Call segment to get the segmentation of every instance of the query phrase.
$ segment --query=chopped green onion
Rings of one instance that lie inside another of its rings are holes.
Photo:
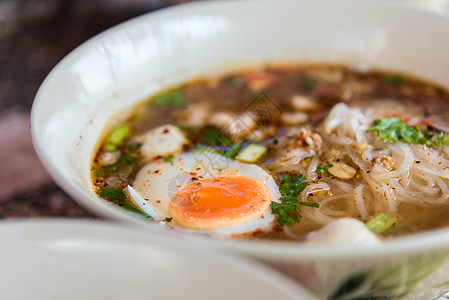
[[[168,156],[163,158],[163,161],[167,163],[168,163],[172,162],[175,157],[174,155],[170,155]]]
[[[260,159],[267,151],[267,147],[261,145],[255,144],[250,144],[242,150],[235,158],[237,160],[250,163],[253,163]]]
[[[107,136],[106,137],[104,141],[103,149],[106,151],[115,151],[117,148],[126,138],[131,132],[131,127],[128,125],[124,124],[121,124],[114,126]]]
[[[395,217],[388,215],[384,213],[380,213],[378,214],[368,221],[367,221],[365,225],[366,225],[368,229],[377,234],[380,234],[388,229],[394,225],[397,221]]]
[[[167,223],[171,222],[172,220],[172,218],[170,217],[166,217],[165,220]]]
[[[105,188],[100,192],[100,196],[106,198],[108,198],[114,200],[124,200],[125,198],[125,194],[119,189],[115,189]]]
[[[157,95],[153,97],[150,101],[150,105],[159,106],[183,107],[185,104],[185,96],[183,91],[181,90],[174,90],[176,91],[171,91],[167,93]]]
[[[102,148],[104,151],[108,152],[112,152],[116,150],[117,150],[117,145],[111,144],[104,144]]]

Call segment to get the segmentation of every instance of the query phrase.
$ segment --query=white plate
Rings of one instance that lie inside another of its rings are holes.
[[[316,299],[297,285],[273,271],[254,262],[237,257],[230,257],[188,247],[177,241],[149,235],[129,229],[121,225],[99,222],[58,220],[52,219],[5,222],[0,225],[0,239],[2,243],[0,254],[0,299],[22,300],[83,299],[83,300],[102,299],[112,300],[119,299],[133,300],[144,299],[216,299]]]

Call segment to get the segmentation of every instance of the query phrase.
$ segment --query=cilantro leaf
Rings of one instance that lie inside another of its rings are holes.
[[[281,181],[279,189],[281,194],[281,203],[273,202],[271,203],[272,213],[278,216],[278,220],[279,225],[284,226],[286,225],[289,226],[300,221],[301,217],[298,211],[298,205],[302,205],[315,206],[316,204],[311,205],[310,202],[300,202],[298,199],[299,194],[304,190],[308,183],[304,180],[307,179],[301,174],[297,176],[292,176],[284,174]]]
[[[443,145],[449,145],[449,136],[441,132],[440,133],[436,132],[433,132],[433,135],[430,140],[431,140],[432,144],[436,146],[436,147],[440,147]]]
[[[297,209],[297,203],[279,203],[273,202],[271,203],[272,213],[279,216],[277,220],[280,226],[289,226],[295,223],[299,222],[301,217]]]
[[[204,135],[203,142],[208,145],[211,146],[226,146],[230,144],[230,142],[222,133],[218,128],[214,127],[213,127],[204,131]]]
[[[328,171],[329,168],[333,167],[333,164],[329,164],[331,163],[328,164],[324,166],[318,166],[315,171],[316,171],[317,174],[321,174]]]
[[[400,142],[418,144],[428,144],[428,139],[420,129],[419,127],[415,126],[407,126],[405,122],[398,118],[387,118],[375,120],[375,126],[369,128],[367,132],[377,131],[381,139],[388,142],[393,143]]]
[[[422,131],[418,126],[407,126],[405,122],[398,118],[387,118],[375,120],[375,125],[367,130],[367,132],[376,131],[378,132],[380,138],[385,141],[391,143],[402,142],[412,144],[423,144],[428,146],[439,147],[443,145],[449,145],[449,136],[445,133],[432,130]]]

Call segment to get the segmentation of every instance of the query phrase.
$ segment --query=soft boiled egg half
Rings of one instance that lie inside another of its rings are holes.
[[[132,187],[128,186],[126,190],[128,197],[134,206],[150,216],[154,219],[174,227],[180,227],[216,236],[225,237],[241,235],[251,235],[271,231],[274,223],[275,218],[272,214],[270,205],[272,201],[279,202],[280,194],[277,184],[269,174],[257,165],[244,163],[226,158],[216,153],[207,152],[191,152],[179,154],[169,162],[158,159],[144,166],[138,173]]]

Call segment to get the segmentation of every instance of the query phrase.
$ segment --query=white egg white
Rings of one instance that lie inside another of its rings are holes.
[[[152,162],[143,167],[138,173],[132,187],[128,185],[127,190],[128,198],[135,203],[133,204],[154,219],[154,220],[164,222],[165,219],[171,217],[168,212],[169,203],[174,196],[187,185],[198,179],[213,178],[219,176],[242,176],[251,177],[259,180],[266,185],[272,196],[272,200],[276,202],[280,202],[280,193],[277,185],[273,178],[264,170],[255,164],[249,164],[240,162],[226,158],[216,153],[208,152],[188,152],[179,154],[170,162],[165,162],[161,159]],[[269,207],[264,213],[256,218],[243,223],[206,230],[202,230],[184,229],[191,231],[199,232],[221,237],[226,237],[259,231],[268,232],[272,229],[275,218]],[[176,227],[176,224],[169,223],[170,225]]]

